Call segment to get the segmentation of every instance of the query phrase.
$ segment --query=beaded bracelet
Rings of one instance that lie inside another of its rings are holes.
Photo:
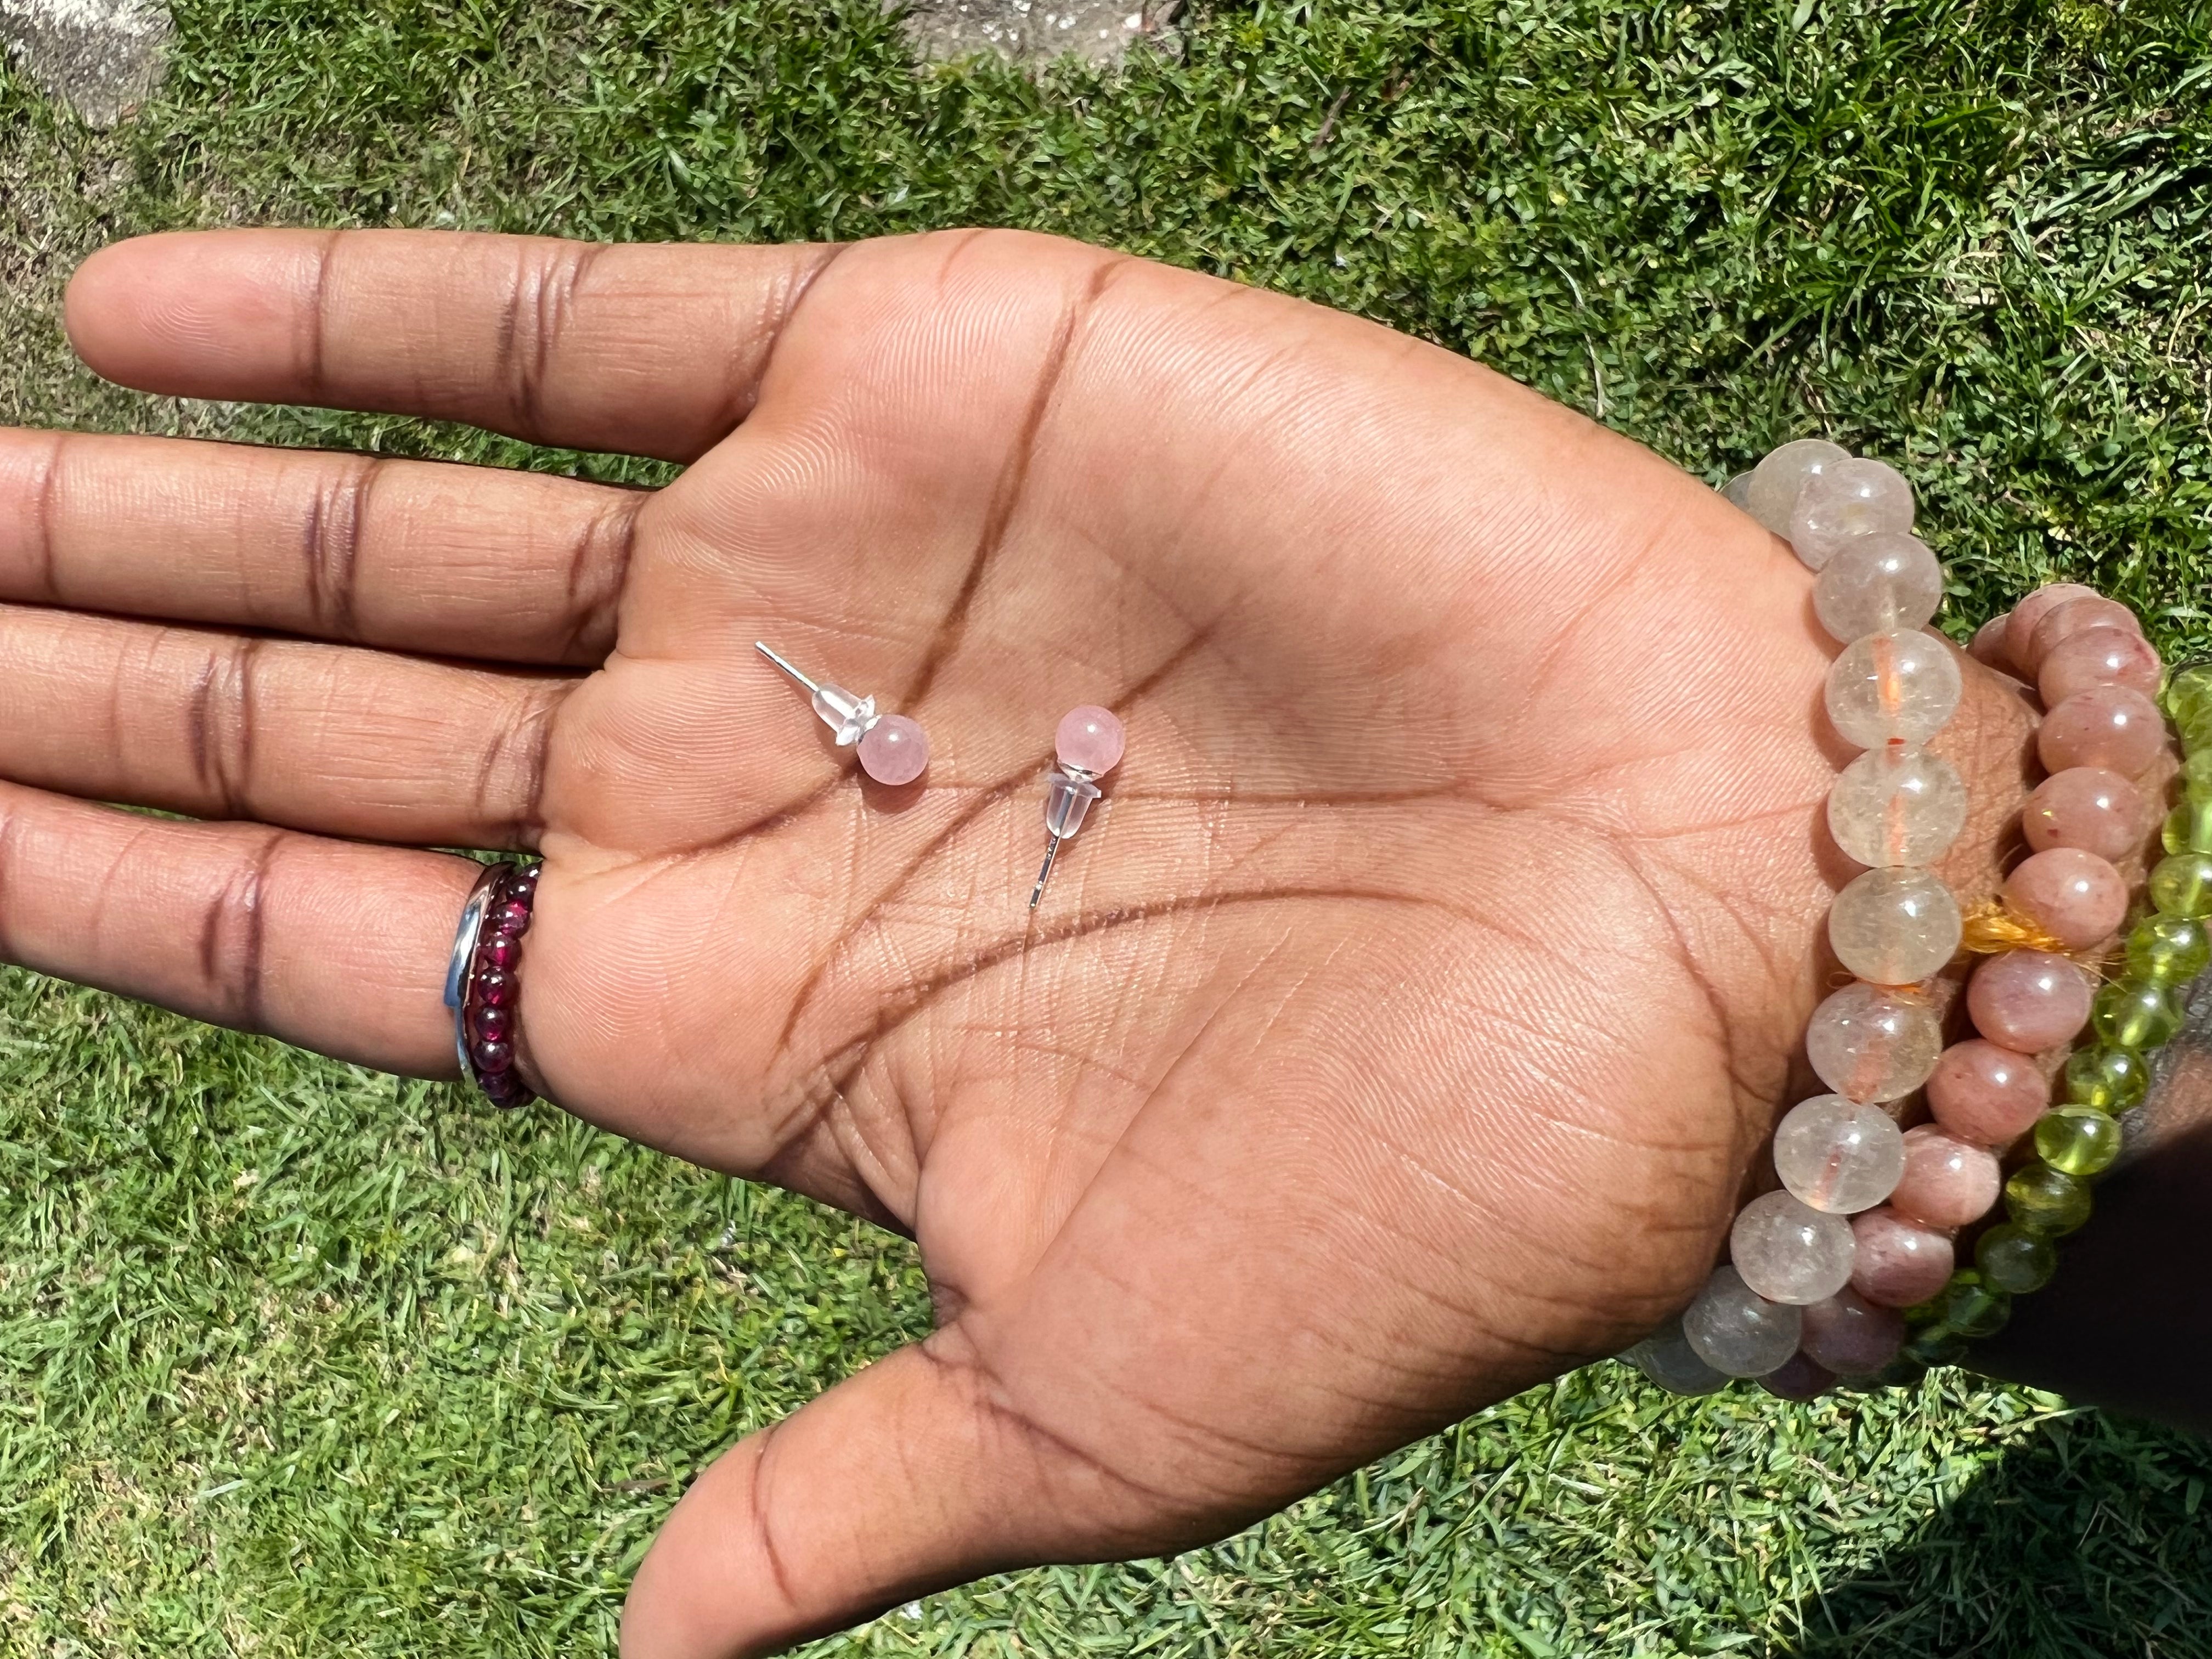
[[[1816,570],[1815,614],[1844,648],[1828,674],[1826,704],[1838,733],[1865,751],[1837,780],[1827,816],[1838,847],[1869,869],[1838,894],[1828,922],[1832,948],[1856,980],[1824,1000],[1808,1029],[1808,1058],[1832,1091],[1799,1103],[1778,1126],[1772,1158],[1784,1187],[1747,1205],[1730,1231],[1730,1255],[1684,1315],[1627,1356],[1665,1388],[1700,1394],[1747,1376],[1783,1397],[1810,1398],[1842,1375],[1902,1382],[2002,1325],[2011,1295],[2049,1279],[2052,1238],[2087,1218],[2085,1177],[2109,1165],[2119,1139],[2108,1112],[2142,1098],[2146,1051],[2172,1034],[2170,980],[2123,979],[2092,998],[2090,976],[2070,957],[2107,940],[2125,917],[2129,895],[2112,862],[2136,845],[2146,820],[2133,778],[2156,760],[2164,730],[2153,703],[2160,665],[2130,611],[2071,585],[2041,590],[1976,638],[1978,656],[2033,675],[2050,709],[2039,746],[2051,773],[2024,809],[2031,855],[2006,878],[2003,900],[1966,918],[1929,866],[1964,827],[1966,796],[1954,769],[1923,747],[1954,712],[1963,686],[1949,648],[1924,629],[1943,591],[1941,568],[1911,530],[1912,492],[1893,470],[1814,440],[1779,448],[1727,491]],[[1988,956],[1968,984],[1967,1006],[1980,1034],[1944,1049],[1934,1004],[1921,988],[1963,945]],[[2033,1056],[2060,1049],[2094,1017],[2104,1044],[2069,1067],[2068,1103],[2048,1113],[2050,1079]],[[1976,1267],[1954,1273],[1954,1235],[1991,1210],[2002,1186],[2010,1218],[1977,1244]],[[2154,917],[2146,949],[2177,973],[2204,939]],[[1888,1109],[1925,1085],[1933,1122],[1903,1133]],[[2001,1152],[2033,1127],[2040,1157],[2003,1181]],[[2203,726],[2212,736],[2212,674],[2206,675]]]
[[[463,1073],[497,1108],[514,1110],[537,1098],[515,1070],[515,1042],[521,941],[531,924],[540,866],[501,863],[486,866],[465,906],[449,966],[444,1000],[454,1015],[457,1052]]]

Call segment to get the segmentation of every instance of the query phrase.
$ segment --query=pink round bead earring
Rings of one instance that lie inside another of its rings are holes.
[[[1045,816],[1050,837],[1048,852],[1030,897],[1029,908],[1035,908],[1040,901],[1061,842],[1078,833],[1091,804],[1102,794],[1095,780],[1116,766],[1124,750],[1125,733],[1121,720],[1104,708],[1085,705],[1068,711],[1056,728],[1055,748],[1059,767],[1049,777]]]
[[[755,641],[757,651],[809,693],[814,712],[833,732],[837,747],[855,747],[861,769],[876,781],[891,787],[910,784],[921,775],[929,762],[929,744],[919,723],[906,716],[878,714],[873,696],[860,697],[832,683],[813,681],[762,641]]]

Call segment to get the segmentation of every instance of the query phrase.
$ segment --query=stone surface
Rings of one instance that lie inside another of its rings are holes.
[[[1942,1050],[1941,1019],[1926,998],[1862,982],[1841,988],[1822,1001],[1808,1021],[1806,1041],[1808,1060],[1817,1075],[1838,1095],[1854,1102],[1882,1102],[1898,1099],[1923,1084]]]
[[[1736,1217],[1730,1235],[1730,1260],[1745,1285],[1770,1302],[1799,1306],[1828,1298],[1850,1281],[1855,1245],[1851,1226],[1844,1216],[1812,1208],[1789,1192],[1773,1192],[1750,1201]]]
[[[1093,64],[1118,61],[1139,40],[1171,54],[1180,49],[1175,22],[1182,9],[1180,0],[913,0],[902,7],[904,29],[921,56],[945,62],[988,52],[1034,67],[1068,56]]]
[[[1877,1105],[1853,1102],[1838,1095],[1817,1096],[1794,1107],[1777,1127],[1771,1152],[1776,1169],[1789,1194],[1810,1209],[1839,1216],[1869,1208],[1889,1198],[1903,1170],[1903,1139],[1894,1121]],[[1775,1300],[1801,1300],[1765,1288],[1738,1254],[1735,1265],[1754,1288]]]
[[[1869,1303],[1889,1307],[1908,1307],[1937,1293],[1948,1281],[1954,1265],[1954,1246],[1948,1234],[1909,1220],[1886,1206],[1852,1217],[1856,1244],[1851,1287]]]
[[[1954,1229],[1969,1224],[1988,1212],[1996,1201],[2002,1182],[2002,1167],[1993,1152],[1960,1139],[1936,1126],[1924,1125],[1905,1133],[1904,1169],[1888,1207],[1902,1218],[1936,1229]]]
[[[132,112],[159,85],[172,27],[167,8],[151,0],[0,0],[0,39],[11,59],[52,96],[64,103],[90,126],[112,126]]]

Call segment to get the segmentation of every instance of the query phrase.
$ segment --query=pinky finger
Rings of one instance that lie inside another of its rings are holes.
[[[356,845],[250,824],[187,823],[149,817],[0,782],[0,961],[125,994],[239,1030],[264,1033],[345,1060],[409,1075],[448,1079],[458,1072],[442,983],[453,933],[477,867],[451,855]]]

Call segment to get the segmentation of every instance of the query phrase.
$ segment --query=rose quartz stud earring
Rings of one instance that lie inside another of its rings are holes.
[[[872,696],[862,699],[835,684],[811,679],[763,642],[756,641],[757,651],[810,694],[813,711],[835,732],[837,747],[855,747],[862,770],[877,781],[888,786],[907,785],[921,776],[929,763],[929,744],[920,724],[903,715],[878,714]]]
[[[1123,754],[1125,735],[1121,721],[1109,710],[1094,706],[1080,706],[1068,712],[1057,726],[1055,743],[1059,768],[1050,775],[1044,815],[1050,836],[1048,852],[1029,903],[1034,909],[1040,901],[1061,842],[1078,833],[1091,804],[1102,794],[1094,780],[1114,768]]]

